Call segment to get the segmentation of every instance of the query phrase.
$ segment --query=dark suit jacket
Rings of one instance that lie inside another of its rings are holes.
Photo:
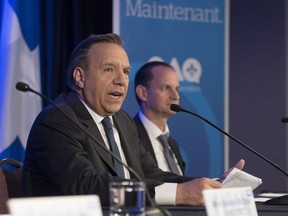
[[[157,163],[156,157],[153,149],[152,144],[149,138],[149,136],[139,116],[139,114],[137,114],[133,119],[137,127],[140,138],[142,142],[142,144],[147,151],[149,151],[154,159],[155,162]],[[169,142],[169,144],[175,155],[183,174],[185,174],[185,163],[182,158],[179,149],[179,147],[176,141],[170,135],[168,140]]]
[[[121,180],[116,174],[112,162],[112,160],[107,151],[104,150],[106,147],[98,128],[86,108],[74,92],[71,92],[67,95],[61,94],[55,101],[60,109],[72,118],[77,124],[74,123],[52,106],[46,107],[37,117],[31,129],[27,143],[26,152],[23,169],[23,192],[25,196],[46,196],[65,195],[88,194],[98,194],[102,205],[106,207],[109,203],[109,182]],[[123,111],[121,110],[112,116],[115,124],[118,130],[122,146],[127,162],[140,177],[145,180],[148,189],[153,197],[154,187],[165,182],[183,182],[192,179],[187,177],[180,177],[171,173],[165,172],[159,169],[150,154],[143,147],[139,138],[134,121]],[[92,134],[93,139],[87,135],[85,131]],[[130,172],[131,178],[135,178],[134,174]],[[79,129],[78,124],[83,130]]]

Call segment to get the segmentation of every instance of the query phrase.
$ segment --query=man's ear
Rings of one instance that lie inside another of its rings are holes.
[[[75,83],[77,87],[77,88],[82,89],[83,89],[85,85],[84,84],[84,79],[85,81],[84,76],[85,78],[84,70],[82,68],[78,67],[76,67],[73,72],[73,76]]]
[[[147,90],[145,86],[139,84],[139,85],[136,86],[136,93],[138,97],[138,99],[139,97],[141,101],[147,101]]]

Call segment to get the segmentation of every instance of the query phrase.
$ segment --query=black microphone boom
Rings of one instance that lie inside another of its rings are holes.
[[[171,104],[170,109],[175,112],[183,112],[191,114],[201,119],[224,134],[230,138],[235,141],[242,146],[255,154],[267,162],[275,168],[281,172],[287,177],[288,177],[288,172],[286,171],[278,165],[273,162],[258,152],[241,141],[230,134],[226,132],[211,122],[205,118],[195,113],[184,109],[178,105],[176,104]],[[283,196],[271,199],[265,202],[265,204],[272,204],[270,205],[277,204],[283,204],[288,205],[288,195],[284,195],[286,196]]]
[[[29,91],[34,93],[38,95],[49,102],[50,103],[59,111],[62,113],[69,119],[79,127],[82,127],[76,123],[73,119],[60,109],[51,99],[44,95],[36,91],[31,88],[30,87],[29,85],[23,82],[17,82],[16,85],[16,89],[20,91],[25,92]],[[85,129],[84,131],[86,131]]]
[[[26,92],[29,91],[34,93],[38,95],[49,102],[52,105],[68,119],[87,135],[95,142],[98,144],[97,140],[96,140],[92,134],[91,134],[73,119],[65,112],[52,100],[46,96],[30,88],[28,84],[21,82],[17,82],[16,85],[16,89],[20,91]],[[151,197],[147,189],[146,191],[146,195],[152,207],[150,207],[145,211],[146,215],[151,216],[155,215],[156,216],[164,215],[169,216],[170,216],[170,213],[162,207],[155,204],[154,200]],[[132,168],[126,164],[120,159],[112,152],[103,146],[99,145],[103,149],[119,162],[132,173],[134,174],[137,179],[144,182],[137,172]],[[160,210],[158,212],[157,208],[158,209]]]
[[[188,111],[182,108],[178,105],[174,104],[172,104],[170,108],[171,110],[176,112],[180,112],[180,111],[188,113],[198,117],[199,118],[203,120],[215,128],[220,131],[227,136],[241,145],[245,148],[249,150],[266,161],[271,165],[275,167],[277,169],[281,171],[287,178],[288,176],[288,172],[287,172],[279,166],[268,159],[255,150],[250,147],[241,141],[237,139],[217,126],[209,121],[203,117],[197,114],[190,111]]]

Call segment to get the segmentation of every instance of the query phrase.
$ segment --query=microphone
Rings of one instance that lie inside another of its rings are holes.
[[[183,108],[176,104],[171,104],[170,109],[171,110],[175,112],[183,112],[194,115],[195,116],[201,119],[230,138],[235,141],[239,144],[267,162],[275,168],[281,172],[287,177],[288,177],[288,172],[286,171],[278,165],[273,162],[258,152],[241,141],[230,134],[226,132],[211,122],[205,118],[193,112],[187,110]],[[285,195],[283,196],[271,199],[265,202],[264,203],[264,204],[275,205],[288,205],[288,195]],[[288,117],[287,120],[288,122]]]
[[[29,84],[28,86],[26,83],[21,82],[17,82],[16,85],[16,89],[21,91],[26,92],[30,90]]]
[[[288,117],[283,117],[281,120],[282,123],[288,123]]]
[[[97,140],[94,137],[94,136],[85,129],[73,119],[65,112],[52,100],[46,96],[36,91],[29,87],[29,85],[23,82],[17,82],[16,85],[16,89],[20,91],[25,92],[29,91],[34,93],[38,95],[49,102],[52,105],[68,119],[74,124],[83,132],[91,138],[94,142],[98,144]],[[171,215],[167,210],[160,206],[156,204],[149,194],[148,190],[144,190],[146,191],[146,195],[148,200],[152,206],[148,208],[145,212],[146,215],[151,216],[155,215],[156,216],[161,216],[161,215],[165,216],[169,216]],[[120,163],[132,173],[133,173],[138,180],[144,182],[143,180],[135,170],[131,167],[126,164],[112,152],[105,147],[101,145],[98,145],[104,150]]]

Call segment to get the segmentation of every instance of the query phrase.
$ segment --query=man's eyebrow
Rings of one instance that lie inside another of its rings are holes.
[[[132,67],[131,69],[131,66],[124,67],[125,70],[127,70],[131,71]]]
[[[110,62],[106,62],[102,64],[105,66],[112,66],[116,67],[118,65],[116,63]],[[129,65],[130,66],[123,67],[123,68],[131,70],[131,66]]]
[[[105,66],[114,66],[116,65],[111,62],[106,62],[102,65]]]

